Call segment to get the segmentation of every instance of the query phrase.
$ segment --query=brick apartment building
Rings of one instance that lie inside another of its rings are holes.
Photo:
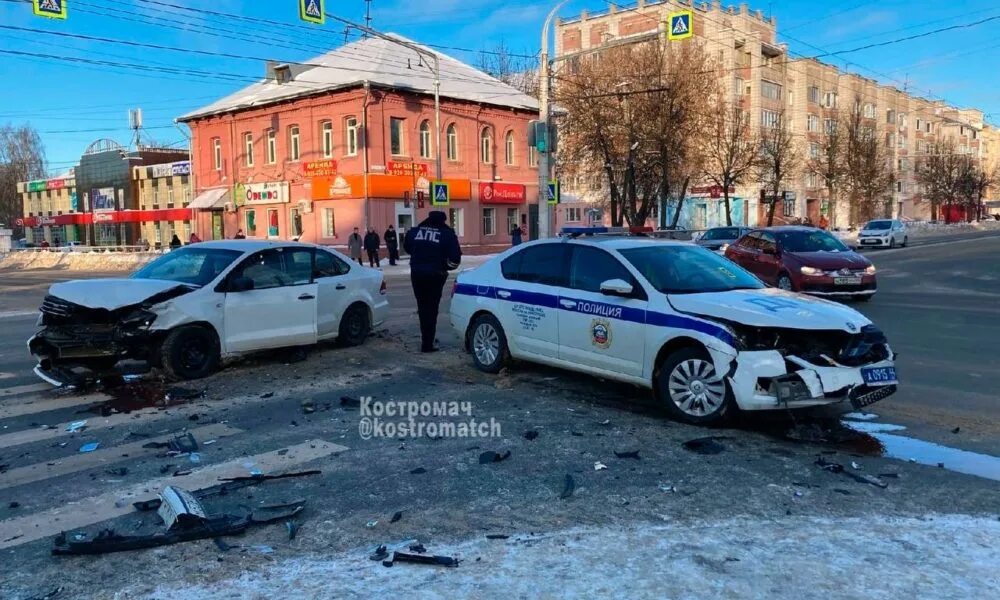
[[[434,129],[433,76],[426,57],[384,39],[365,39],[300,64],[267,64],[265,80],[177,119],[191,127],[196,195],[190,206],[196,210],[196,230],[203,239],[210,239],[220,222],[224,236],[231,238],[241,228],[248,238],[298,239],[328,245],[345,245],[352,229],[373,226],[380,234],[391,224],[402,230],[423,219],[433,207],[428,195],[438,151]],[[537,159],[527,146],[528,121],[538,117],[537,101],[501,82],[439,52],[441,94],[440,125],[442,179],[450,185],[450,203],[444,207],[463,244],[472,252],[509,245],[511,228],[521,226],[534,237],[537,227]]]
[[[583,12],[577,17],[556,22],[556,56],[565,58],[576,52],[625,41],[643,42],[665,35],[664,24],[669,14],[682,10],[693,10],[693,40],[704,44],[709,55],[718,58],[724,74],[719,89],[732,90],[733,99],[751,114],[750,124],[756,128],[772,123],[783,113],[804,163],[814,156],[836,111],[849,112],[857,101],[867,122],[878,131],[889,151],[896,178],[895,189],[886,193],[886,212],[894,216],[918,219],[930,219],[930,204],[923,199],[915,175],[915,163],[935,143],[950,138],[959,151],[990,164],[1000,159],[1000,135],[984,121],[982,111],[950,107],[812,59],[789,59],[785,45],[777,42],[777,23],[773,17],[765,17],[761,10],[750,11],[747,4],[725,7],[717,0],[710,3],[681,0],[639,1],[632,7],[611,6],[603,12]],[[818,177],[804,169],[786,186],[787,200],[776,205],[776,223],[810,217],[815,223],[821,214],[836,219],[835,225],[847,226],[850,217],[846,198],[840,198],[836,207],[831,207],[826,189]],[[726,223],[721,199],[706,182],[699,182],[686,199],[681,224],[689,228],[704,228]],[[559,221],[578,218],[607,197],[603,181],[563,181],[564,197],[578,200],[560,207]],[[736,188],[733,203],[733,223],[756,224],[766,215],[766,207],[758,201],[761,185],[754,183]]]

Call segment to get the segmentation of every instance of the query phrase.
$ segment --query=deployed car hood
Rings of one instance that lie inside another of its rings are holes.
[[[755,327],[771,327],[812,330],[840,330],[855,334],[872,322],[855,310],[841,304],[788,292],[774,288],[756,290],[742,290],[689,294],[669,294],[668,298],[671,305],[677,310],[685,313],[723,320]]]
[[[844,268],[855,269],[862,269],[867,267],[871,264],[869,260],[853,251],[842,251],[840,252],[806,252],[788,253],[804,265],[827,270],[831,270]]]
[[[114,310],[143,302],[153,296],[181,287],[190,288],[188,285],[172,281],[149,279],[104,279],[76,280],[52,285],[49,290],[50,295],[87,308]]]

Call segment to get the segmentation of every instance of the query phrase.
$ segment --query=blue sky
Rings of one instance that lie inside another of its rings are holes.
[[[89,143],[104,136],[128,144],[127,108],[143,107],[147,136],[163,144],[187,145],[183,134],[173,124],[174,117],[242,87],[246,81],[214,77],[142,72],[105,64],[93,65],[68,62],[49,57],[74,57],[113,63],[141,63],[165,67],[255,77],[263,73],[261,61],[213,57],[0,29],[0,76],[5,85],[0,97],[0,123],[30,123],[42,133],[52,172],[70,167]],[[166,7],[147,0],[69,0],[70,19],[61,21],[33,17],[29,1],[0,0],[0,25],[136,41],[174,47],[287,60],[303,60],[344,43],[343,27],[334,22],[307,28],[298,21],[296,0],[155,0],[166,3],[276,21],[286,26],[246,24]],[[871,77],[960,105],[981,108],[993,122],[1000,122],[1000,24],[1000,19],[974,27],[826,59]],[[793,55],[814,56],[1000,15],[996,0],[957,0],[945,3],[922,0],[851,0],[820,2],[813,0],[782,0],[749,3],[751,8],[773,13],[778,19],[779,40],[787,42]],[[383,31],[393,31],[423,42],[472,50],[493,48],[501,40],[515,52],[535,53],[543,16],[557,3],[526,0],[372,0],[373,26]],[[328,10],[349,19],[362,20],[365,8],[364,0],[328,1]],[[588,0],[570,1],[559,14],[569,17],[583,9],[600,10],[607,4]],[[448,50],[452,56],[475,64],[477,55],[463,50]],[[2,51],[33,53],[41,56],[13,56]]]

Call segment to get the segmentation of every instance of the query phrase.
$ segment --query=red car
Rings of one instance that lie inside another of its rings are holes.
[[[833,235],[821,229],[799,226],[782,226],[754,230],[729,246],[725,253],[726,257],[753,273],[764,282],[782,289],[826,297],[869,300],[877,290],[875,269],[870,260],[851,249]]]

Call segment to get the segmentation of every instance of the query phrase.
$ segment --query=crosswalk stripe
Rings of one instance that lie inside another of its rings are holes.
[[[38,313],[38,310],[27,311],[21,310],[23,311],[0,311],[0,319],[11,318],[28,317],[30,316],[37,317]]]
[[[184,405],[165,411],[153,409],[128,413],[115,414],[107,417],[93,417],[87,418],[86,430],[81,434],[85,437],[94,437],[93,432],[135,421],[140,418],[142,424],[170,416],[184,416],[200,410],[190,405]],[[65,430],[73,421],[58,424],[46,429],[40,428],[29,429],[11,433],[0,436],[0,448],[6,448],[36,442],[56,439],[74,434]]]
[[[108,400],[109,396],[102,393],[92,393],[94,394],[63,396],[30,396],[24,401],[13,404],[0,405],[0,420],[79,406],[86,405]]]
[[[0,397],[16,396],[16,395],[46,391],[57,389],[50,384],[46,383],[37,383],[35,384],[31,384],[0,389]]]
[[[244,476],[248,475],[248,470],[244,463],[251,460],[256,468],[267,474],[278,474],[312,460],[341,453],[349,449],[344,446],[319,440],[309,440],[300,444],[261,454],[241,457],[215,465],[211,465],[180,478],[168,477],[157,478],[120,490],[86,498],[68,505],[58,507],[22,517],[0,521],[0,549],[16,546],[55,535],[62,531],[70,531],[134,512],[133,502],[153,499],[165,485],[178,485],[190,491],[194,491],[215,485],[220,478]]]
[[[0,490],[63,475],[162,453],[163,449],[142,447],[151,442],[167,442],[174,437],[174,434],[106,448],[87,453],[79,453],[54,461],[49,461],[8,470],[0,475]],[[215,424],[190,430],[189,431],[199,443],[212,439],[217,439],[242,433],[242,431],[222,424]],[[68,447],[71,451],[76,452],[76,447]]]

